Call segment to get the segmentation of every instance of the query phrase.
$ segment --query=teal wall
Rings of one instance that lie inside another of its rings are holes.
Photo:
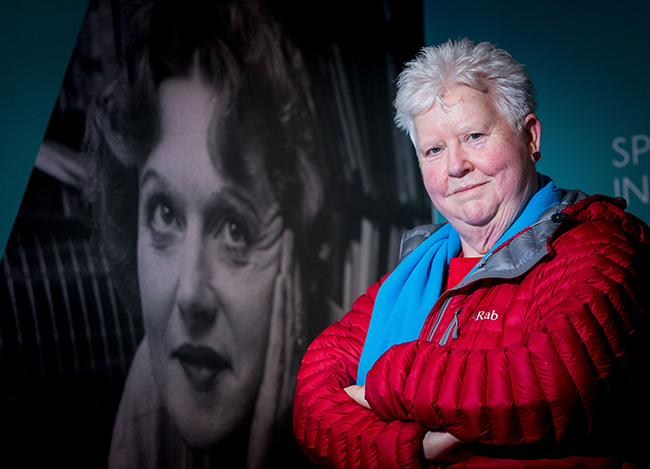
[[[51,113],[88,4],[88,0],[28,0],[12,1],[0,1],[0,247],[3,252],[19,206]]]
[[[542,123],[542,159],[538,165],[540,171],[554,178],[557,184],[566,188],[578,188],[586,192],[627,197],[629,203],[628,210],[650,223],[650,2],[627,1],[607,2],[600,0],[569,2],[565,1],[525,2],[509,0],[461,0],[453,2],[437,0],[424,0],[425,42],[432,46],[451,39],[467,37],[477,42],[490,41],[511,53],[515,59],[526,65],[538,93],[538,115]]]
[[[459,1],[424,0],[425,39],[428,44],[437,44],[451,38],[468,37],[476,41],[490,41],[498,44],[527,66],[538,92],[540,118],[543,125],[542,159],[539,164],[540,170],[552,176],[559,185],[628,198],[630,211],[650,222],[650,2],[558,1],[536,2],[467,0]],[[88,0],[22,0],[0,2],[0,248],[4,249],[81,24]]]

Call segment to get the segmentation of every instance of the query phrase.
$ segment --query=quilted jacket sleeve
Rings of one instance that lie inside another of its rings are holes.
[[[343,389],[355,383],[358,363],[367,331],[373,303],[380,284],[376,284],[355,302],[353,310],[344,317],[341,322],[333,324],[317,337],[305,354],[299,372],[293,412],[294,433],[303,451],[313,460],[326,467],[370,468],[377,467],[392,467],[415,468],[420,467],[420,445],[426,430],[415,422],[385,421],[380,419],[371,411],[361,406],[351,399]]]
[[[383,355],[369,372],[366,387],[366,396],[374,412],[384,420],[415,421],[428,428],[442,427],[460,439],[499,445],[516,445],[533,442],[570,441],[609,434],[615,436],[636,431],[622,424],[625,418],[638,414],[640,401],[635,395],[640,384],[639,347],[643,330],[640,325],[648,311],[649,274],[650,258],[646,228],[638,228],[640,241],[634,245],[627,233],[606,223],[585,223],[565,233],[558,240],[558,249],[546,270],[534,280],[533,295],[527,306],[526,333],[522,341],[488,350],[462,350],[420,341],[395,346]]]

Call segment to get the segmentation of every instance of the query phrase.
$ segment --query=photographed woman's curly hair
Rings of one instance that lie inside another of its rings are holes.
[[[204,1],[200,0],[162,0],[136,4],[128,17],[130,26],[122,28],[122,67],[119,76],[89,110],[84,147],[93,164],[93,179],[87,190],[101,242],[122,298],[131,311],[140,311],[136,262],[138,210],[138,171],[161,138],[161,119],[158,88],[165,79],[189,77],[197,68],[203,81],[212,86],[219,95],[219,114],[224,117],[227,139],[234,139],[262,150],[252,154],[256,161],[242,161],[242,153],[223,151],[213,163],[222,176],[244,186],[251,180],[251,167],[263,167],[282,212],[285,223],[296,235],[298,259],[308,258],[315,251],[319,236],[313,236],[312,229],[323,208],[324,170],[317,143],[315,117],[307,76],[300,53],[284,38],[280,26],[259,3],[247,0]]]

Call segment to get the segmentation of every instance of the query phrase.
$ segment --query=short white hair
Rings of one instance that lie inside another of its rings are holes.
[[[461,84],[469,86],[479,91],[492,93],[498,108],[508,120],[514,131],[523,131],[526,116],[535,112],[537,106],[534,87],[523,65],[513,59],[509,53],[488,42],[476,43],[466,38],[458,41],[450,41],[435,47],[424,47],[412,61],[408,62],[398,78],[395,103],[396,111],[395,121],[398,127],[408,133],[413,143],[417,148],[417,142],[414,125],[414,118],[418,115],[426,112],[436,104],[445,105],[444,94],[455,85]]]

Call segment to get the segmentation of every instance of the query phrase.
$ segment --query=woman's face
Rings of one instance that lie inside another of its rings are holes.
[[[514,132],[505,116],[498,109],[491,95],[464,85],[455,85],[444,96],[449,106],[434,105],[429,111],[415,117],[414,122],[418,145],[418,154],[425,186],[432,201],[441,214],[457,229],[460,234],[482,232],[495,242],[507,229],[536,189],[537,185],[536,171],[532,152],[539,148],[541,127],[535,115],[526,116],[525,132]]]
[[[139,171],[139,222],[137,247],[138,275],[145,330],[149,346],[154,378],[164,406],[190,446],[201,449],[212,448],[250,419],[261,380],[266,351],[274,281],[278,272],[283,224],[267,178],[260,169],[253,173],[250,187],[241,187],[219,173],[213,161],[225,135],[207,140],[219,125],[214,111],[219,105],[219,96],[195,77],[183,79],[169,79],[160,85],[162,124],[161,140]],[[254,161],[256,156],[229,141],[229,146]]]

